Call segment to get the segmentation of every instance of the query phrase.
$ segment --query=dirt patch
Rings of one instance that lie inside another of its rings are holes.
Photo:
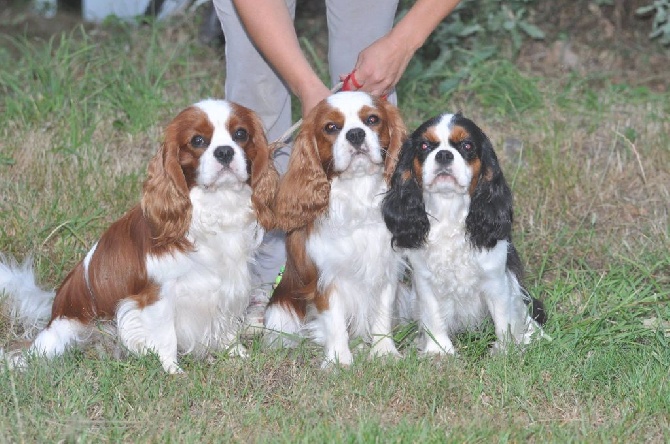
[[[525,42],[519,56],[517,64],[526,70],[549,77],[554,77],[563,73],[574,72],[584,75],[594,74],[609,77],[613,82],[647,86],[658,92],[667,91],[668,85],[667,73],[670,69],[670,48],[665,48],[655,40],[650,40],[651,17],[638,17],[635,12],[640,6],[648,4],[649,0],[615,0],[613,5],[598,6],[595,2],[584,1],[562,2],[541,2],[532,19],[546,34],[546,40]]]
[[[68,32],[84,24],[80,13],[75,6],[68,4],[63,4],[53,18],[46,18],[36,13],[31,7],[30,2],[24,1],[0,0],[0,34],[3,34],[16,37],[23,36],[32,39],[40,39],[47,40],[53,36],[62,32]]]

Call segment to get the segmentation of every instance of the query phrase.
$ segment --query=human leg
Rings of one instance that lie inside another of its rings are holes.
[[[337,83],[340,75],[347,74],[353,70],[360,52],[392,29],[399,0],[387,0],[383,1],[373,0],[326,0],[329,37],[329,48],[328,53],[330,74],[333,85]],[[389,97],[389,102],[397,103],[395,90]]]
[[[265,127],[269,141],[274,143],[292,124],[290,93],[282,81],[259,53],[247,34],[231,0],[213,0],[214,5],[225,35],[225,56],[226,70],[225,93],[227,99],[247,107],[258,113]],[[268,292],[285,260],[284,233],[274,230],[266,234],[254,268],[255,284],[258,289],[252,297],[251,305],[257,311],[262,310],[267,302]],[[280,173],[285,172],[291,148],[287,147],[275,152],[275,164]],[[291,16],[295,15],[296,0],[286,0]]]

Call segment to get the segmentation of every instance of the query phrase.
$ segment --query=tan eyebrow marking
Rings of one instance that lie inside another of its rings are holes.
[[[449,138],[449,142],[453,145],[457,145],[464,140],[470,138],[470,134],[468,133],[466,129],[460,126],[455,126],[452,130]]]
[[[436,129],[434,126],[429,128],[424,132],[424,138],[430,142],[434,142],[437,143],[441,142],[439,135],[436,133]]]

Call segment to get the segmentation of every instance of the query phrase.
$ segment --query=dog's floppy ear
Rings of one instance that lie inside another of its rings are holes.
[[[185,235],[190,225],[192,210],[192,206],[189,196],[189,190],[183,170],[179,160],[179,145],[176,135],[176,128],[170,124],[166,130],[165,140],[158,151],[149,163],[147,171],[148,175],[143,187],[141,207],[150,227],[154,247],[161,247],[174,243],[184,242]]]
[[[419,248],[423,245],[430,230],[430,226],[424,203],[422,185],[422,178],[419,161],[415,161],[416,151],[413,140],[411,137],[402,145],[396,167],[391,177],[390,186],[383,200],[382,207],[382,214],[387,227],[392,234],[392,245],[404,248]]]
[[[377,99],[377,105],[384,110],[386,117],[384,122],[385,127],[381,142],[385,157],[384,176],[386,183],[390,185],[391,177],[396,168],[399,158],[400,151],[403,144],[407,137],[407,130],[398,108],[389,102],[383,99]]]
[[[305,226],[313,221],[326,210],[329,202],[330,190],[330,184],[320,158],[316,138],[314,132],[314,123],[308,119],[296,137],[286,173],[280,180],[274,207],[276,226],[281,229],[288,232]],[[314,111],[310,114],[313,118]]]
[[[471,193],[471,201],[469,211],[466,220],[466,230],[473,245],[478,248],[493,248],[499,240],[510,240],[513,220],[513,207],[511,190],[507,184],[490,140],[482,132],[481,155],[480,153],[481,166],[474,189]]]
[[[261,120],[255,113],[249,110],[252,125],[251,132],[251,145],[247,151],[247,154],[250,158],[251,165],[250,174],[250,185],[252,189],[252,201],[259,223],[267,230],[274,228],[275,220],[272,208],[277,191],[279,176],[273,162],[271,148],[268,144]]]

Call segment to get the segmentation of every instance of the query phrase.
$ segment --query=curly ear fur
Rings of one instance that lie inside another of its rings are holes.
[[[391,178],[396,168],[399,158],[400,151],[403,144],[407,137],[407,130],[398,108],[384,99],[377,99],[376,105],[384,110],[386,115],[386,132],[382,131],[382,147],[385,151],[385,157],[384,178],[387,184],[390,186]]]
[[[473,245],[478,248],[493,248],[499,240],[510,240],[513,220],[512,192],[506,182],[490,140],[484,135],[480,159],[481,167],[476,186],[471,196],[470,208],[466,220],[466,230]]]
[[[183,244],[184,248],[188,247],[185,235],[190,225],[192,210],[192,206],[189,196],[189,191],[183,171],[179,161],[179,148],[175,137],[170,137],[171,127],[167,128],[165,141],[150,162],[147,170],[148,176],[143,186],[143,193],[141,201],[142,211],[149,224],[153,240],[153,247],[158,248],[173,244]]]
[[[272,157],[272,152],[268,144],[260,118],[255,114],[251,114],[253,127],[251,132],[252,136],[252,142],[254,149],[248,149],[249,161],[251,162],[250,183],[252,190],[252,202],[259,222],[266,230],[270,230],[274,228],[275,222],[274,214],[272,208],[277,191],[279,179],[279,175],[274,165]]]
[[[274,209],[277,227],[288,232],[308,225],[326,210],[329,202],[330,184],[318,153],[317,143],[312,130],[314,126],[311,122],[305,122],[294,143],[287,171],[280,181],[275,201]]]
[[[415,148],[411,137],[402,146],[396,168],[392,175],[390,187],[382,202],[382,214],[387,227],[392,234],[392,246],[397,246],[403,248],[420,248],[424,243],[430,229],[430,225],[425,208],[420,176],[414,169]]]
[[[305,317],[307,309],[307,302],[314,299],[317,289],[318,271],[306,251],[307,229],[299,229],[286,234],[286,247],[287,257],[285,269],[281,280],[272,294],[269,304],[280,304],[291,309],[301,320]]]

